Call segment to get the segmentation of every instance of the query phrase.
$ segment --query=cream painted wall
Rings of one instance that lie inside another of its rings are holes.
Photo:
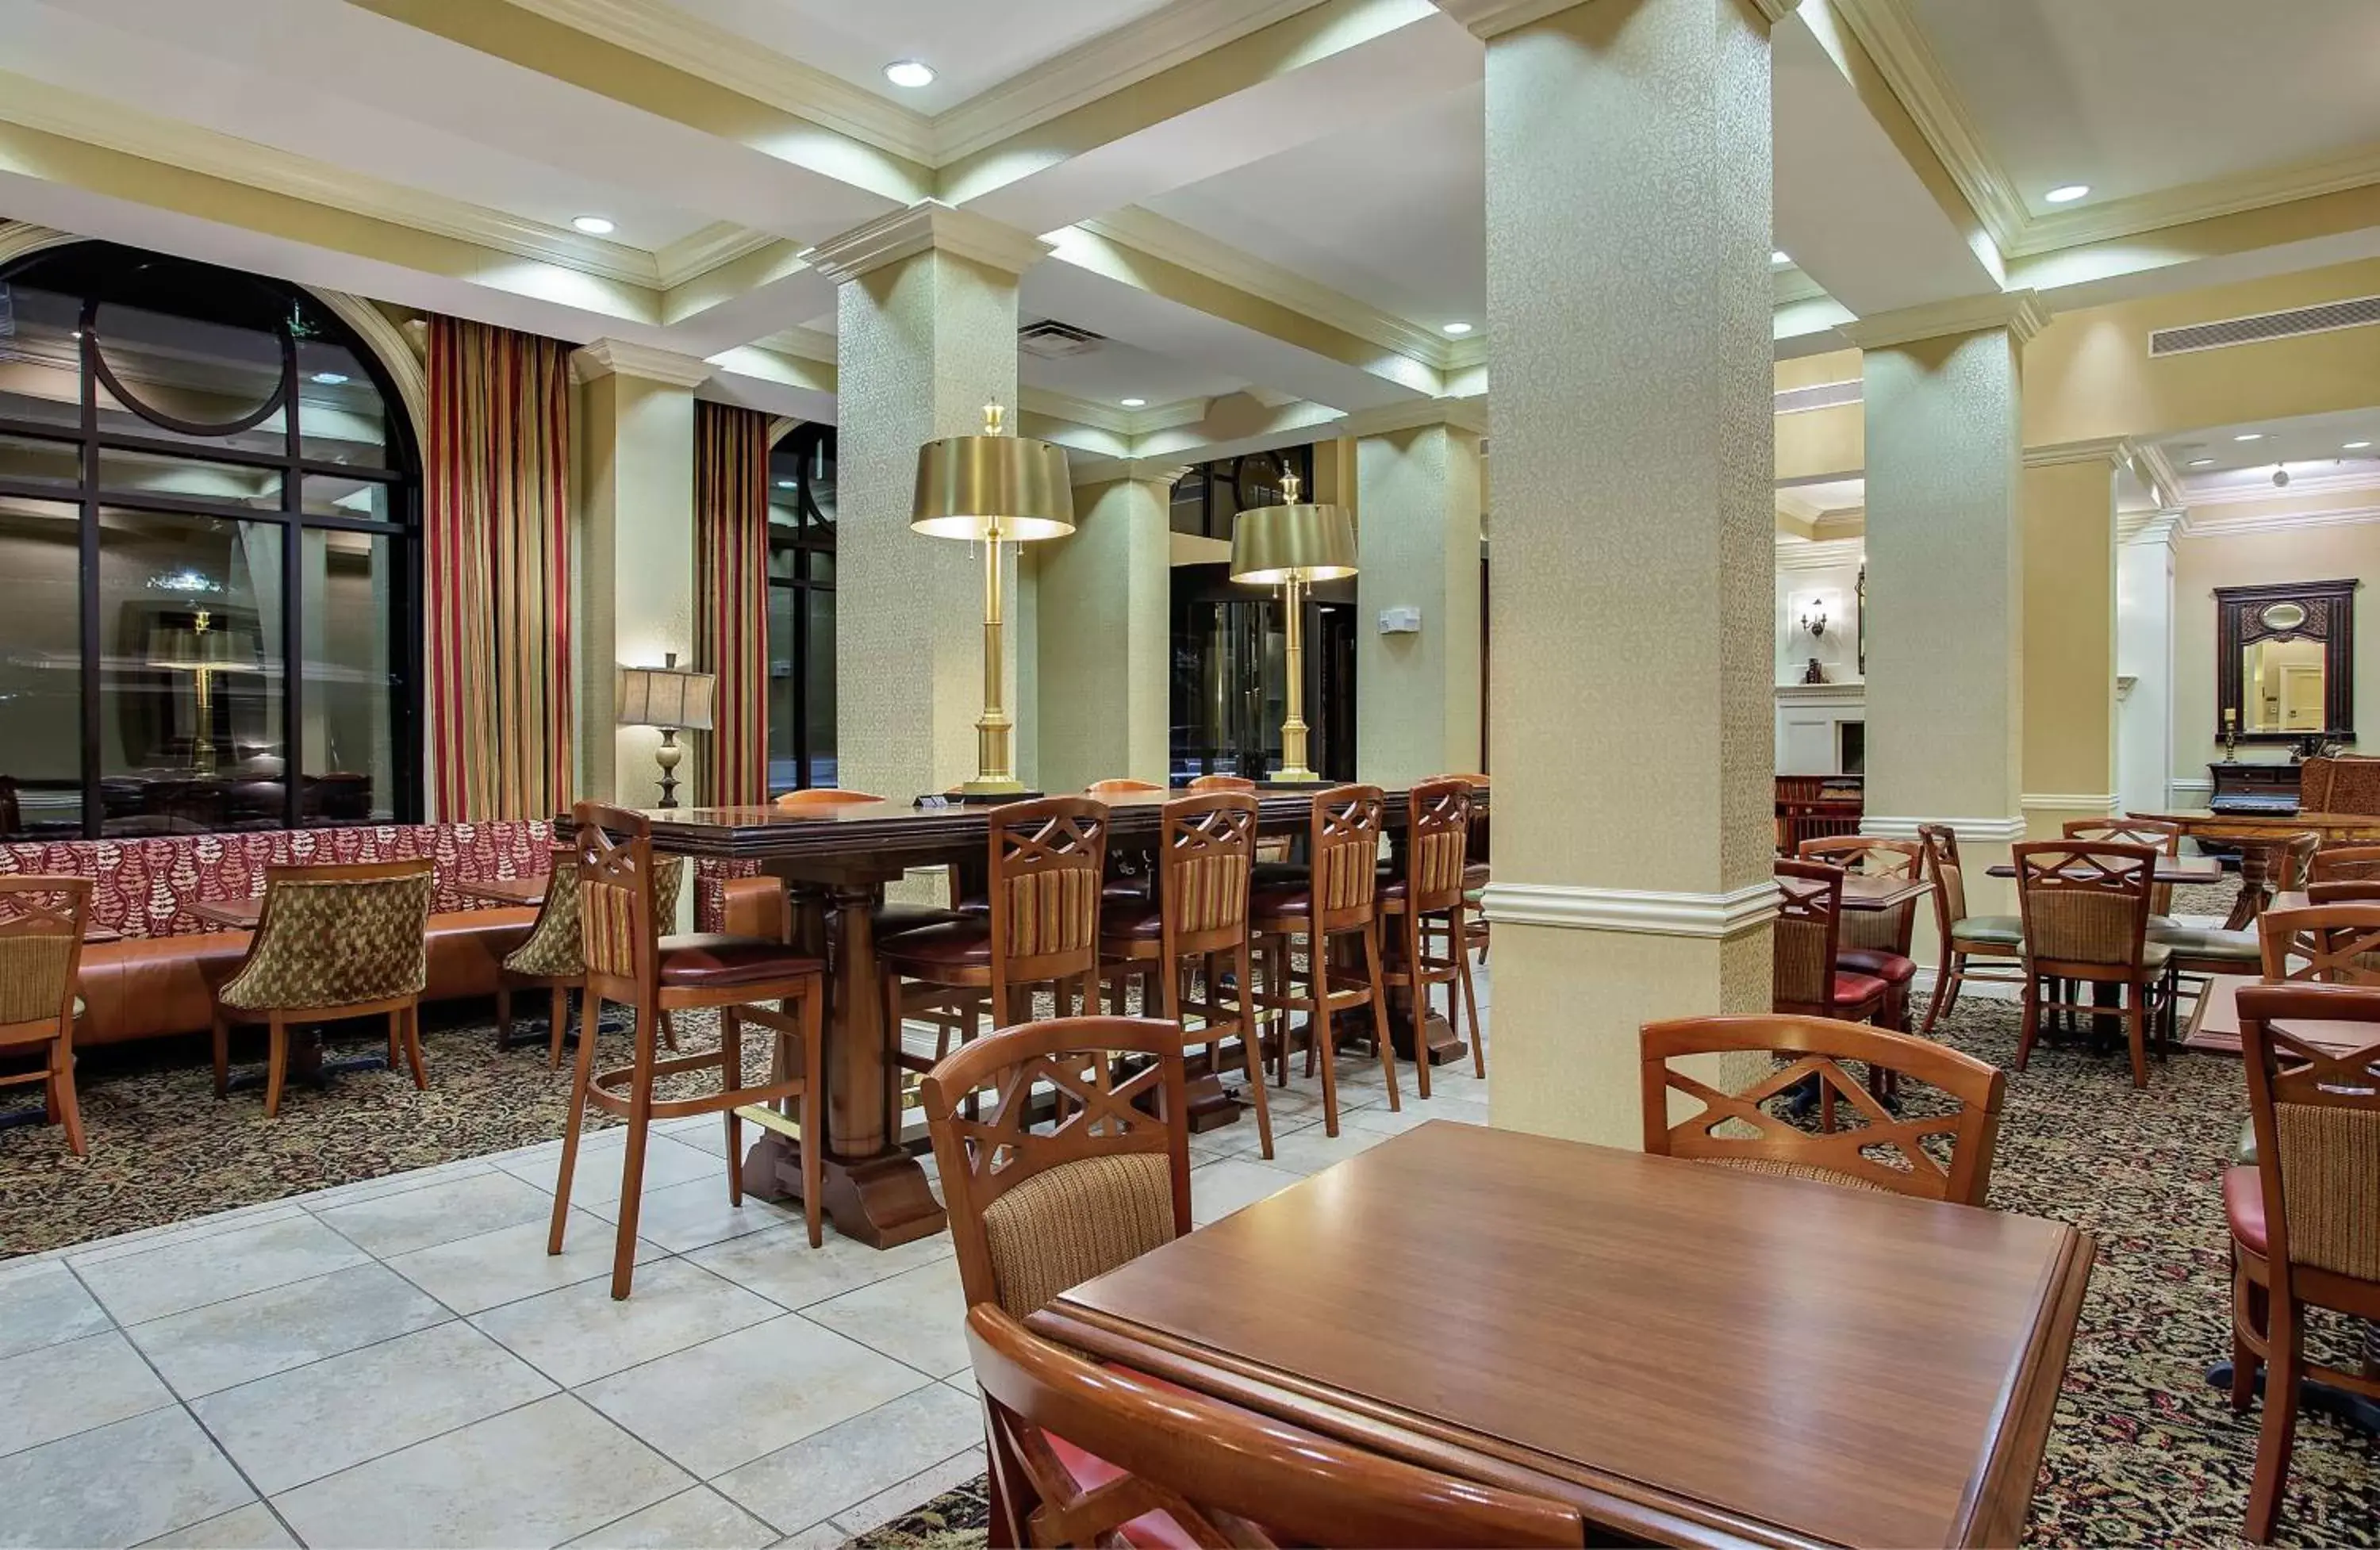
[[[1809,659],[1816,657],[1829,684],[1853,685],[1864,683],[1857,647],[1857,588],[1864,560],[1855,552],[1836,563],[1815,565],[1791,563],[1791,551],[1782,552],[1777,569],[1774,627],[1776,684],[1801,684]],[[1813,637],[1800,622],[1814,605],[1823,605],[1827,620],[1826,635]]]
[[[2380,754],[2380,617],[2373,612],[2380,593],[2380,522],[2362,522],[2225,536],[2190,534],[2175,545],[2174,616],[2175,661],[2174,781],[2188,797],[2202,796],[2208,761],[2220,757],[2215,692],[2216,609],[2212,594],[2216,587],[2358,578],[2366,584],[2357,597],[2354,716],[2361,737],[2353,751]],[[2288,753],[2278,745],[2242,745],[2243,760],[2285,762]],[[2192,521],[2213,514],[2202,507]]]
[[[1039,623],[1038,677],[1043,688],[1039,739],[1041,762],[1050,791],[1075,791],[1101,779],[1123,777],[1162,782],[1168,772],[1169,617],[1170,583],[1167,508],[1171,479],[1123,479],[1075,490],[1075,533],[1035,546],[1035,560],[1054,606]]]
[[[2116,790],[2115,689],[2116,662],[2115,464],[2105,451],[2067,461],[2028,465],[2023,473],[2023,610],[2022,803],[2032,838],[2055,837],[2070,818],[2105,817]]]

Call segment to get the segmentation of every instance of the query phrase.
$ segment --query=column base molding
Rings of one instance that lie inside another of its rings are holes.
[[[2016,843],[2027,838],[2027,821],[2021,816],[2007,817],[1942,817],[1869,815],[1863,817],[1860,831],[1864,836],[1901,840],[1916,840],[1919,825],[1933,824],[1948,825],[1961,842]]]
[[[2020,808],[2025,812],[2059,811],[2099,816],[2114,817],[2120,813],[2123,804],[2119,793],[2027,793],[2020,794]]]
[[[1776,916],[1778,893],[1773,882],[1765,879],[1726,893],[1675,892],[1548,885],[1490,883],[1484,893],[1483,911],[1492,924],[1511,924],[1726,940],[1750,932]]]

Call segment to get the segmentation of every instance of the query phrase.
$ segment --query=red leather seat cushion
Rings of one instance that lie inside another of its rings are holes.
[[[1856,1005],[1882,996],[1888,987],[1883,979],[1868,975],[1844,972],[1839,969],[1833,978],[1833,999],[1840,1005]]]
[[[1903,955],[1878,949],[1850,949],[1839,951],[1835,962],[1839,970],[1880,979],[1896,987],[1907,986],[1913,977],[1916,966],[1912,959]]]
[[[1102,905],[1099,933],[1104,938],[1158,938],[1162,935],[1162,908],[1144,898],[1119,899],[1111,897]]]
[[[1473,862],[1464,866],[1462,878],[1462,886],[1466,892],[1486,887],[1490,879],[1489,864],[1483,862]]]
[[[822,962],[796,953],[778,941],[715,933],[692,933],[662,937],[659,943],[658,978],[662,985],[695,987],[721,987],[787,979],[824,971]]]
[[[2250,1165],[2227,1169],[2222,1182],[2224,1206],[2231,1235],[2243,1247],[2261,1258],[2267,1253],[2266,1216],[2259,1169]]]
[[[1118,1532],[1125,1543],[1148,1550],[1191,1550],[1200,1543],[1163,1511],[1153,1511],[1125,1523]],[[1043,1435],[1061,1465],[1086,1493],[1123,1477],[1123,1470],[1047,1431]],[[1118,1363],[1109,1362],[1101,1364],[1157,1387],[1187,1394],[1196,1393]],[[1205,1395],[1196,1396],[1209,1403],[1227,1403]]]
[[[992,958],[988,914],[903,933],[884,942],[880,957],[894,967],[909,963],[928,968],[958,965],[988,965]]]
[[[1310,888],[1305,882],[1293,885],[1280,884],[1257,888],[1251,895],[1251,919],[1260,921],[1269,917],[1304,917],[1311,912]]]

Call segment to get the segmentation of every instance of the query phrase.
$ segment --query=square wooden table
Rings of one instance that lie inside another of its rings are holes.
[[[263,902],[261,895],[244,899],[194,902],[182,906],[187,912],[201,921],[236,929],[254,930],[260,923]]]
[[[1859,912],[1880,912],[1889,910],[1932,893],[1934,886],[1930,881],[1906,878],[1848,872],[1844,878],[1840,902],[1842,910]]]
[[[2221,882],[2224,873],[2219,858],[2202,855],[2169,856],[2161,854],[2156,858],[2153,874],[2154,883],[2187,886],[2206,885]],[[2018,875],[2014,862],[1996,864],[1986,868],[1987,876],[2012,879]]]
[[[2020,1539],[2094,1254],[2089,1238],[2061,1223],[1434,1120],[1065,1293],[1030,1320],[1038,1331],[1104,1358],[1418,1463],[1574,1503],[1598,1529],[1671,1544],[2013,1545]]]

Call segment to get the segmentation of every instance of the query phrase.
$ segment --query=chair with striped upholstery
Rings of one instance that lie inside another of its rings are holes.
[[[1378,872],[1386,800],[1379,787],[1358,784],[1330,788],[1313,796],[1308,834],[1308,873],[1305,880],[1257,885],[1251,904],[1252,931],[1263,946],[1266,972],[1260,1003],[1278,1024],[1279,1080],[1285,1086],[1290,1055],[1288,1016],[1294,1010],[1307,1013],[1309,1075],[1318,1060],[1321,1071],[1326,1135],[1339,1134],[1334,1014],[1368,1006],[1391,1110],[1402,1108],[1390,1031],[1379,934]],[[1361,976],[1331,967],[1332,944],[1350,937],[1359,938],[1365,971]],[[1303,952],[1306,970],[1302,990],[1296,981],[1296,954]]]
[[[539,914],[526,938],[503,960],[497,999],[500,1048],[513,1044],[513,997],[516,990],[542,988],[550,991],[549,1066],[558,1071],[567,1037],[569,994],[582,987],[586,977],[576,850],[566,845],[554,847],[553,863]],[[686,870],[681,857],[656,859],[658,918],[674,920]],[[665,1043],[675,1048],[674,1032],[665,1015],[662,1023]]]
[[[74,1081],[73,1035],[82,1003],[75,989],[83,938],[88,924],[93,881],[83,878],[23,875],[0,877],[0,1053],[13,1058],[39,1052],[42,1063],[30,1070],[0,1073],[0,1086],[43,1084],[47,1121],[60,1125],[69,1149],[79,1157],[89,1155]]]
[[[2005,1092],[2003,1073],[1985,1061],[1918,1037],[1831,1018],[1737,1014],[1646,1023],[1640,1031],[1644,1149],[1649,1154],[1698,1160],[1743,1170],[1806,1179],[1850,1188],[1975,1205],[1985,1202]],[[1759,1054],[1782,1062],[1741,1092],[1725,1093],[1670,1064],[1695,1056]],[[1877,1071],[1932,1086],[1957,1105],[1947,1112],[1914,1113],[1934,1105],[1907,1105],[1896,1115],[1870,1092]],[[1820,1093],[1816,1132],[1791,1124],[1766,1107],[1813,1082]],[[1671,1120],[1670,1095],[1681,1094],[1703,1106],[1687,1119]],[[1864,1086],[1843,1069],[1845,1061],[1859,1061],[1871,1074]],[[1939,1154],[1943,1137],[1949,1141],[1947,1161]],[[1839,1123],[1844,1106],[1853,1123]]]
[[[1053,993],[1062,1016],[1071,991],[1078,991],[1087,1011],[1098,1005],[1100,898],[1109,824],[1107,805],[1087,796],[1054,796],[1000,805],[989,813],[985,871],[987,908],[959,919],[903,933],[879,946],[887,1026],[899,1030],[906,986],[929,992],[968,989],[982,992],[991,1020],[1002,1025],[1030,1022],[1034,990],[1045,987]],[[961,1023],[938,1025],[935,1053],[929,1058],[899,1050],[902,1069],[922,1073],[949,1053],[953,1035],[962,1045],[974,1035],[976,1018],[971,1011]]]
[[[1390,985],[1402,987],[1411,996],[1413,1020],[1417,1028],[1427,1020],[1430,986],[1446,985],[1450,1025],[1467,1014],[1476,1076],[1485,1078],[1485,1054],[1471,970],[1466,925],[1473,786],[1459,775],[1417,782],[1409,790],[1407,823],[1401,848],[1403,868],[1385,874],[1378,887],[1384,930],[1395,930],[1402,952],[1384,975]],[[1421,1098],[1430,1096],[1430,1065],[1427,1048],[1416,1043],[1416,1086]]]

